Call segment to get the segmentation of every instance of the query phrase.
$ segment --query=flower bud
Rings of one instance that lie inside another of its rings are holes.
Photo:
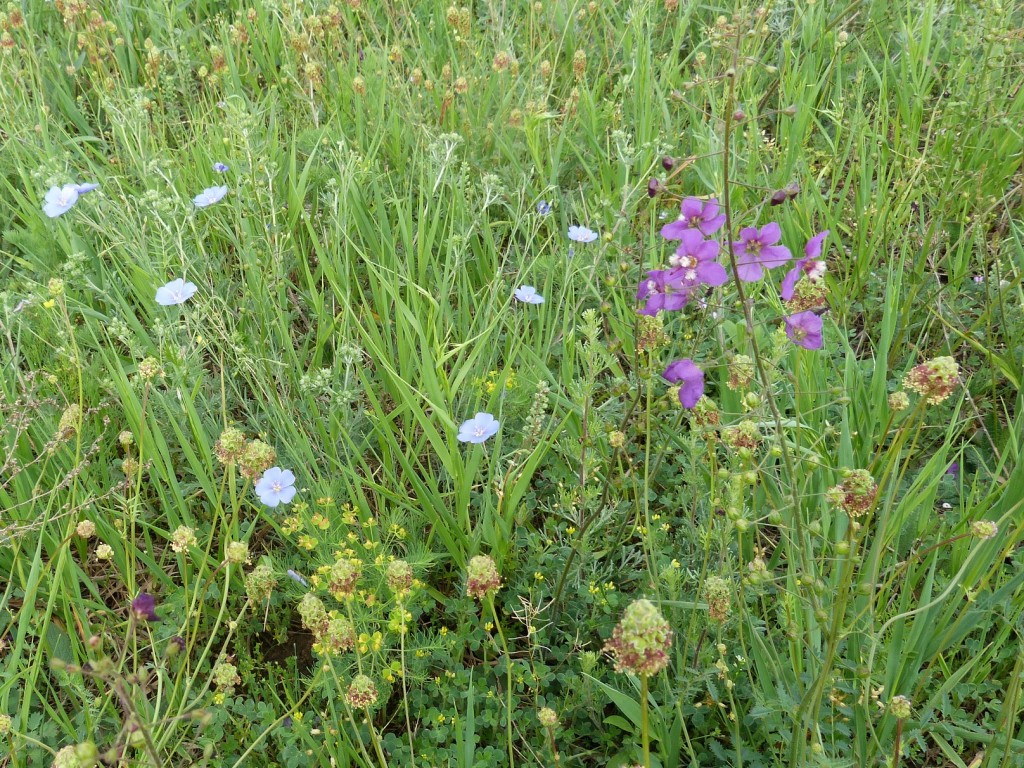
[[[912,705],[910,700],[907,696],[897,695],[892,698],[889,702],[889,709],[892,715],[898,719],[907,719],[912,713]]]
[[[480,555],[471,558],[467,570],[467,594],[471,597],[480,599],[496,591],[501,585],[501,579],[494,561],[490,556]]]
[[[642,677],[650,677],[665,668],[669,662],[668,653],[672,644],[672,630],[656,606],[647,599],[638,599],[628,606],[622,619],[614,629],[612,637],[604,646],[604,650],[611,655],[617,672],[631,672]]]
[[[538,710],[538,720],[542,726],[549,729],[558,727],[559,723],[557,714],[552,708],[545,707]]]
[[[978,520],[971,523],[971,531],[973,535],[983,540],[994,538],[998,533],[998,526],[994,521],[986,520]]]
[[[358,709],[364,709],[370,707],[375,704],[378,698],[378,693],[374,681],[366,675],[358,674],[353,679],[347,690],[345,698],[351,707]]]

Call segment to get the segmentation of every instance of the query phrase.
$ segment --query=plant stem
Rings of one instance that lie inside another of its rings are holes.
[[[400,640],[400,658],[404,712],[406,721],[407,733],[410,749],[410,765],[415,768],[415,751],[409,706],[406,672],[405,641],[406,628],[404,604],[400,598],[398,601],[398,609],[401,617]]]
[[[512,674],[511,659],[506,642],[496,610],[493,595],[489,594],[487,599],[501,643],[502,650],[505,656],[507,677],[506,684],[507,736],[507,747],[510,767],[515,765],[513,746],[512,711]]]
[[[641,719],[643,762],[644,768],[651,768],[649,738],[648,701],[648,675],[641,675]]]

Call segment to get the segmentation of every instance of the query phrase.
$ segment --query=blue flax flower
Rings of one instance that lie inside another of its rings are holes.
[[[500,423],[493,415],[485,412],[479,412],[473,418],[462,423],[459,428],[458,441],[478,444],[484,442],[499,431]]]
[[[295,477],[292,471],[282,469],[278,467],[270,467],[255,484],[255,491],[261,502],[265,505],[272,508],[276,507],[280,504],[287,504],[291,502],[296,494]]]

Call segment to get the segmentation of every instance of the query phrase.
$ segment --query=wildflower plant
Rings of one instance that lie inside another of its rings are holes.
[[[992,764],[1020,764],[1013,622],[1021,607],[1021,300],[1019,217],[1020,9],[1010,3],[893,5],[837,18],[826,4],[423,4],[411,26],[384,3],[181,4],[155,10],[68,1],[0,7],[3,256],[0,275],[0,568],[8,579],[0,625],[0,763],[39,765],[498,765],[920,765],[983,751]]]

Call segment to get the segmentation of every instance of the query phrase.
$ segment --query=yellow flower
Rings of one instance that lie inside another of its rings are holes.
[[[52,309],[55,305],[56,303],[54,299],[49,299],[43,303],[43,307],[47,309]]]

